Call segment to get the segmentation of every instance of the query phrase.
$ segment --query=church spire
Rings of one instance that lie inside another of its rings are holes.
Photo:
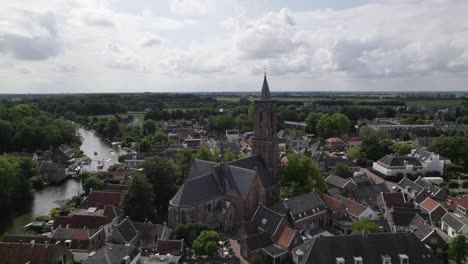
[[[267,80],[266,75],[266,67],[265,65],[264,79],[262,88],[259,100],[262,101],[267,101],[272,99],[271,96]]]

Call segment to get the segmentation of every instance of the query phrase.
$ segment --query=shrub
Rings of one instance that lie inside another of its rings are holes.
[[[457,182],[452,182],[454,181],[450,182],[449,181],[448,187],[452,189],[457,188],[461,187],[459,186],[461,185]]]
[[[468,181],[463,181],[462,186],[464,188],[468,188]]]

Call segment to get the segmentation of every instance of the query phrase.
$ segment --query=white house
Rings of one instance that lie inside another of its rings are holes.
[[[424,172],[431,171],[436,171],[440,172],[441,176],[443,173],[445,164],[451,163],[450,162],[450,160],[438,154],[431,152],[421,148],[418,148],[412,151],[411,156],[416,158],[422,163]]]
[[[457,213],[454,213],[448,212],[442,217],[441,222],[441,229],[445,232],[452,238],[456,237],[458,233],[460,233],[466,235],[468,234],[468,219],[461,215]]]

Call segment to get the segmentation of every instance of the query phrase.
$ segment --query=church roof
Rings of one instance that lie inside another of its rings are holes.
[[[261,93],[259,99],[261,101],[267,101],[272,99],[271,96],[270,89],[269,91],[269,86],[267,81],[266,74],[265,74],[263,83]]]

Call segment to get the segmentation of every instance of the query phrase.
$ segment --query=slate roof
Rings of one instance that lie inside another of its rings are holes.
[[[154,248],[158,239],[168,239],[171,235],[169,228],[165,225],[156,224],[148,223],[141,223],[132,221],[133,225],[138,232],[140,241],[140,246],[145,249]]]
[[[453,213],[447,213],[442,217],[441,221],[442,221],[446,223],[456,231],[458,232],[459,231],[466,226],[467,222],[466,224],[467,220],[464,217]]]
[[[331,174],[325,179],[325,182],[333,186],[335,186],[339,188],[343,188],[349,181],[350,180]]]
[[[294,220],[296,221],[306,217],[326,210],[326,206],[320,197],[317,192],[310,192],[308,193],[294,197],[284,201],[285,205],[289,210],[289,212]]]
[[[360,166],[357,163],[350,159],[338,157],[325,157],[323,160],[324,167],[327,169],[331,168],[332,167],[336,167],[337,162],[338,163],[341,163],[351,168],[355,168]]]
[[[133,241],[138,235],[138,231],[129,218],[127,217],[120,223],[116,226],[115,227],[113,231],[113,236],[117,233],[123,240],[125,243],[129,243]]]
[[[395,211],[390,213],[390,216],[391,220],[395,226],[399,226],[396,228],[402,228],[409,227],[414,218],[419,214],[415,212]],[[420,214],[424,216],[425,219],[429,219],[428,215],[423,213]]]
[[[350,196],[357,201],[365,205],[367,205],[373,207],[377,205],[377,199],[380,193],[382,192],[384,193],[389,191],[384,182],[379,184],[374,184],[358,185],[357,184],[356,189],[349,191],[349,196]]]
[[[409,156],[401,156],[385,155],[385,156],[378,160],[378,162],[386,166],[391,167],[401,167],[405,166],[405,161],[406,161],[408,165],[412,165],[420,167],[422,167],[421,163],[417,158]]]
[[[71,247],[73,249],[82,249],[87,250],[88,248],[89,242],[92,237],[102,232],[102,235],[105,236],[103,229],[98,229],[100,230],[94,229],[72,228],[58,228],[52,233],[51,240],[56,241],[72,240]]]
[[[189,207],[211,200],[224,194],[228,194],[246,199],[251,188],[254,178],[258,174],[260,180],[265,188],[278,186],[268,170],[265,166],[263,161],[259,155],[255,155],[227,163],[215,163],[196,160],[192,161],[191,166],[188,171],[188,176],[186,180],[181,186],[170,202],[172,205],[180,207]]]
[[[257,228],[258,232],[263,232],[268,231],[271,235],[275,234],[279,226],[284,218],[284,215],[282,215],[260,204],[252,218],[252,220]]]
[[[266,73],[264,77],[264,78],[261,92],[259,98],[260,101],[267,101],[272,100],[271,94],[269,88],[268,81],[267,83]]]
[[[427,221],[417,214],[412,220],[410,224],[411,230],[421,241],[434,231],[434,229],[431,225],[427,224]]]
[[[418,193],[423,190],[423,187],[409,179],[405,176],[398,184],[402,189],[405,189],[407,186]]]
[[[272,242],[270,232],[266,231],[265,232],[261,232],[244,238],[246,242],[247,246],[250,251],[254,251],[259,249],[270,245],[274,243]]]
[[[273,257],[277,257],[288,253],[288,251],[284,248],[276,244],[272,244],[268,246],[261,249],[265,252],[265,253]]]
[[[361,256],[365,263],[382,263],[382,256],[387,255],[391,257],[392,263],[399,263],[399,255],[404,254],[408,256],[410,263],[419,264],[435,264],[441,262],[433,254],[431,249],[427,248],[413,233],[382,233],[380,234],[352,235],[324,237],[318,237],[293,250],[293,254],[297,256],[298,250],[302,251],[304,255],[304,261],[298,263],[302,264],[305,263],[309,264],[322,263],[336,263],[336,258],[343,258],[346,263],[354,263],[354,257]]]
[[[366,173],[354,173],[353,177],[349,178],[353,183],[357,185],[364,184],[369,184],[370,182],[369,178]]]
[[[86,264],[111,264],[122,263],[122,259],[127,256],[129,256],[131,261],[140,253],[139,249],[133,246],[122,245],[114,244],[109,244],[107,243],[93,255],[86,259],[83,263]]]

